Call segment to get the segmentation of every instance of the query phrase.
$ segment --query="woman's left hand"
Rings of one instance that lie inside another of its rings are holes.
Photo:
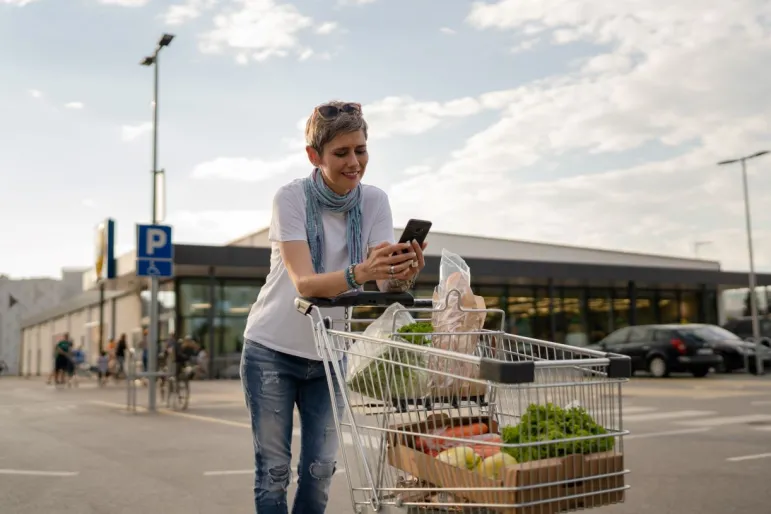
[[[410,243],[412,243],[412,249],[416,256],[412,266],[407,270],[407,275],[406,280],[412,281],[425,267],[425,261],[423,251],[427,247],[427,243],[425,242],[421,244],[414,240]]]
[[[391,276],[391,279],[384,283],[384,291],[389,291],[404,292],[409,290],[412,286],[419,273],[425,268],[425,261],[423,251],[427,246],[425,242],[421,245],[412,240],[411,249],[415,256],[410,266],[400,273]]]

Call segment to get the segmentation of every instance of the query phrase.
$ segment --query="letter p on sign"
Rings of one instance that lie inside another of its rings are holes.
[[[165,248],[167,244],[167,236],[165,231],[157,228],[149,228],[146,233],[146,246],[147,254],[150,256],[154,255],[156,250]]]

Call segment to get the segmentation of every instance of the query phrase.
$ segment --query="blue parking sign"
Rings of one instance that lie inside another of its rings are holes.
[[[137,276],[147,277],[152,276],[165,278],[173,276],[173,254],[172,227],[163,225],[137,225],[137,237],[136,268]]]

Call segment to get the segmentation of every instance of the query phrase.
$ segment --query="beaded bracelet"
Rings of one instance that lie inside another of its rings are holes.
[[[347,284],[350,289],[357,289],[361,287],[361,284],[357,283],[355,279],[355,264],[351,264],[345,271],[345,277]]]

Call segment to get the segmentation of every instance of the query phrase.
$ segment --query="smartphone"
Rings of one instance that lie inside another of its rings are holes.
[[[407,224],[400,238],[399,243],[406,243],[415,240],[422,245],[424,242],[433,223],[429,221],[416,219],[410,219]],[[409,253],[410,249],[406,249],[401,253]]]

